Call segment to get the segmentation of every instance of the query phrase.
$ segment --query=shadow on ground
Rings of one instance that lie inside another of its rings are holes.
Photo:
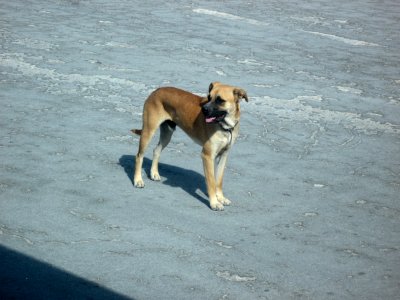
[[[161,182],[164,184],[173,187],[179,187],[202,203],[209,207],[209,203],[208,199],[198,194],[198,190],[205,195],[207,195],[205,181],[204,176],[194,171],[180,167],[167,164],[163,163],[159,163],[159,169],[160,175],[166,179]],[[123,155],[119,160],[119,165],[123,167],[129,179],[133,182],[133,175],[135,163],[135,156],[131,155]],[[151,160],[147,158],[144,158],[143,162],[143,166],[149,181],[150,177]]]
[[[98,299],[102,300],[111,299],[122,300],[133,299],[116,293],[100,286],[96,283],[83,279],[28,256],[0,245],[0,299]]]

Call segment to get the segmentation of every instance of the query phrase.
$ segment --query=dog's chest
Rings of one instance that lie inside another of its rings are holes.
[[[219,130],[213,135],[212,140],[214,147],[215,154],[216,153],[220,153],[218,152],[224,151],[230,148],[230,147],[235,141],[237,137],[237,131],[231,131]]]

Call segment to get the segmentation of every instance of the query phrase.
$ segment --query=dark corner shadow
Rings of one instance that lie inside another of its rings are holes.
[[[204,176],[194,171],[171,165],[162,163],[159,163],[159,171],[161,176],[167,179],[161,183],[174,187],[180,187],[189,194],[194,197],[199,201],[209,207],[209,200],[196,193],[198,189],[206,195],[206,189]],[[119,160],[119,165],[123,167],[127,175],[132,183],[135,163],[135,156],[131,155],[123,155]],[[147,158],[144,158],[143,163],[143,168],[147,175],[149,181],[150,177],[151,160]]]
[[[95,283],[65,272],[50,265],[0,245],[0,299],[97,299],[104,300],[108,299],[125,300],[132,299],[102,287]]]

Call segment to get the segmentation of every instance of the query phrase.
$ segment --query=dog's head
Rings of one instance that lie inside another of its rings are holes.
[[[228,130],[236,126],[239,120],[240,116],[240,100],[244,98],[247,102],[248,99],[246,91],[240,88],[222,84],[223,83],[218,82],[214,82],[210,84],[207,99],[208,97],[208,102],[202,106],[202,110],[205,117],[206,123],[220,123],[223,128]]]

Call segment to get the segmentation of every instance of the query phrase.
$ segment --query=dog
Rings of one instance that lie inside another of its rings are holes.
[[[144,183],[141,172],[144,153],[155,132],[160,128],[160,141],[154,150],[150,174],[151,179],[157,181],[161,180],[158,169],[158,165],[161,152],[168,144],[177,125],[197,143],[203,147],[201,154],[210,206],[212,210],[222,211],[226,205],[230,205],[231,201],[224,196],[222,189],[224,171],[229,151],[237,138],[239,130],[240,110],[240,103],[243,98],[248,102],[248,96],[244,89],[223,84],[219,82],[214,82],[209,85],[208,96],[202,97],[174,87],[163,87],[152,92],[145,102],[142,115],[143,121],[142,129],[132,129],[133,133],[140,135],[140,141],[135,163],[134,185],[139,188],[144,188]],[[215,162],[218,163],[215,169]]]

